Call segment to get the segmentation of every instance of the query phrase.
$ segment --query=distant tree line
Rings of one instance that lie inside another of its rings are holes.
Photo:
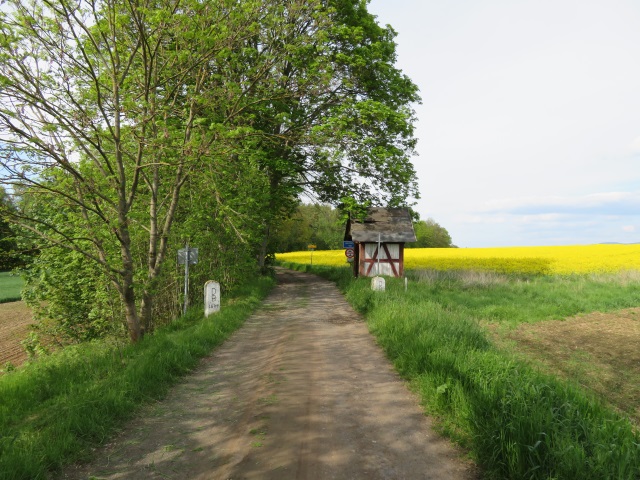
[[[426,220],[419,220],[414,223],[414,229],[416,234],[417,240],[415,243],[408,243],[404,246],[408,248],[457,248],[452,242],[452,239],[447,229],[443,227],[436,222],[431,217]]]
[[[337,209],[333,209],[330,205],[310,205],[300,204],[291,217],[281,223],[275,231],[272,240],[272,251],[281,253],[285,252],[306,250],[309,245],[314,245],[320,250],[341,249],[344,237],[346,217]],[[450,235],[447,230],[429,217],[427,220],[414,220],[414,225],[417,241],[405,244],[406,248],[455,248]],[[416,212],[412,212],[416,218]]]
[[[343,216],[339,210],[333,208],[329,205],[310,205],[300,204],[289,218],[280,223],[274,234],[272,241],[272,250],[277,253],[306,250],[309,245],[315,245],[318,250],[329,250],[342,248],[342,243],[344,236],[345,227]]]
[[[0,216],[0,272],[13,270],[13,269],[24,266],[28,260],[34,255],[33,251],[24,249],[24,245],[19,244],[20,239],[11,223],[7,219]],[[5,210],[15,210],[15,206],[12,203],[4,188],[0,185],[0,211]]]

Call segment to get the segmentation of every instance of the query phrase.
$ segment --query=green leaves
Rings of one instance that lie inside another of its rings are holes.
[[[94,286],[74,284],[78,290],[90,290],[97,285],[111,284],[121,295],[116,312],[126,311],[132,338],[137,338],[138,309],[144,307],[144,322],[152,326],[151,314],[166,319],[180,300],[173,289],[167,289],[161,300],[164,312],[148,306],[161,297],[159,285],[173,282],[176,273],[162,267],[186,238],[209,245],[203,261],[233,285],[254,266],[256,255],[264,268],[270,233],[292,214],[302,193],[334,205],[349,196],[358,205],[379,204],[400,205],[419,195],[411,161],[414,145],[411,103],[418,100],[416,87],[395,66],[394,31],[378,25],[362,0],[292,0],[285,2],[253,0],[189,0],[146,3],[117,2],[9,0],[0,31],[0,107],[0,138],[12,152],[4,181],[22,186],[25,205],[52,198],[50,209],[22,209],[24,228],[41,237],[40,248],[55,246],[92,262]],[[91,298],[80,296],[66,303],[76,312]],[[63,264],[56,266],[56,275],[66,279]]]
[[[408,248],[448,248],[453,246],[451,237],[446,229],[432,219],[428,219],[425,221],[418,221],[414,223],[414,227],[417,239],[417,242],[407,245]]]

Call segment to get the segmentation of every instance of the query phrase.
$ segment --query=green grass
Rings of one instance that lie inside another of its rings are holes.
[[[553,319],[562,319],[581,313],[586,313],[595,311],[606,312],[640,305],[640,279],[628,281],[626,273],[619,277],[615,275],[523,276],[512,275],[510,276],[480,272],[461,271],[457,272],[411,271],[407,274],[410,280],[419,282],[420,290],[412,290],[411,295],[428,295],[430,300],[449,310],[478,319],[479,321],[503,324],[510,327],[514,327],[522,323],[531,323]]]
[[[92,447],[105,441],[119,427],[134,416],[142,404],[162,398],[177,380],[196,366],[197,362],[236,330],[260,303],[272,285],[272,280],[264,278],[248,285],[232,299],[226,299],[221,312],[206,319],[202,319],[202,310],[192,309],[186,315],[135,345],[98,342],[74,346],[0,377],[0,478],[9,480],[20,479],[43,479],[70,463],[87,457]]]
[[[21,300],[21,290],[23,286],[23,280],[19,275],[15,275],[10,272],[0,272],[0,303],[3,303]]]
[[[510,327],[522,322],[534,322],[598,309],[605,310],[640,304],[639,286],[637,282],[618,281],[611,277],[515,277],[493,276],[483,278],[469,274],[427,274],[410,283],[407,293],[401,280],[388,279],[385,293],[370,291],[370,279],[352,280],[349,269],[322,268],[312,270],[336,281],[354,307],[365,315],[370,329],[397,369],[420,395],[426,411],[435,416],[442,431],[465,447],[490,479],[640,479],[640,437],[629,421],[574,384],[540,372],[493,344],[482,325],[486,322],[501,322]],[[307,266],[293,267],[311,270]]]

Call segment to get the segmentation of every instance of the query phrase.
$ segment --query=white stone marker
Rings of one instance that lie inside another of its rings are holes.
[[[373,291],[385,291],[385,280],[383,277],[375,276],[377,277],[372,277],[371,287]]]
[[[205,305],[205,317],[207,317],[211,314],[220,311],[220,285],[217,281],[210,280],[205,283],[204,292],[205,290],[205,297],[204,301]]]

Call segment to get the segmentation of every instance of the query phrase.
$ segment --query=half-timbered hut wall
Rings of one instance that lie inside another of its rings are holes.
[[[407,208],[387,208],[373,207],[368,209],[367,214],[363,221],[352,219],[348,221],[344,239],[355,242],[354,275],[373,276],[379,275],[400,277],[404,276],[404,243],[409,242],[415,242],[416,239],[410,214]]]
[[[359,268],[360,274],[367,276],[389,276],[402,277],[404,273],[403,268],[403,244],[382,242],[378,251],[378,243],[359,243]]]

